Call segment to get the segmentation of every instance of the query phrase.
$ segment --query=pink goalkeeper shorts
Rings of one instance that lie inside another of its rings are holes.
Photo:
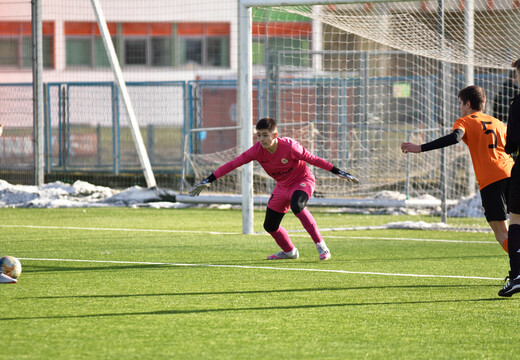
[[[311,198],[315,188],[315,184],[314,180],[310,179],[302,179],[290,187],[282,187],[277,184],[274,189],[269,200],[267,205],[270,209],[280,213],[287,213],[290,208],[291,200],[293,193],[298,190],[302,190]]]

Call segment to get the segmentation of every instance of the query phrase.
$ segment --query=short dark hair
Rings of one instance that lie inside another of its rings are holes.
[[[520,58],[518,59],[513,61],[511,65],[513,68],[517,68],[515,69],[520,72]]]
[[[486,96],[484,90],[478,86],[472,85],[460,90],[458,94],[458,98],[464,103],[469,101],[472,109],[479,111],[483,111],[486,101]]]
[[[257,122],[256,126],[256,130],[266,130],[266,128],[269,132],[273,132],[277,131],[277,123],[275,119],[268,117],[264,118],[263,118]]]

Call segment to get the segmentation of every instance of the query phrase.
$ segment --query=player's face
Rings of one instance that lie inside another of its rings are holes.
[[[276,148],[278,132],[271,132],[266,129],[262,129],[264,130],[258,130],[257,132],[257,136],[258,140],[263,148],[267,149],[269,151],[274,151]]]
[[[470,100],[465,103],[459,98],[458,100],[459,106],[459,110],[462,117],[466,116],[474,112],[471,108]]]

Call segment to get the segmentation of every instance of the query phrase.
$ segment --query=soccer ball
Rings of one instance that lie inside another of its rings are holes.
[[[22,267],[20,261],[16,258],[12,256],[4,256],[0,258],[0,268],[3,274],[15,279],[18,279],[22,271]]]

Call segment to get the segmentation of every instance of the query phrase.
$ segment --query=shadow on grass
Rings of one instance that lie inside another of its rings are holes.
[[[428,261],[451,260],[457,260],[480,259],[491,259],[489,258],[507,259],[508,255],[504,252],[503,254],[477,255],[467,255],[445,256],[419,257],[387,257],[369,258],[341,259],[335,259],[336,262],[341,261],[341,262],[358,263],[366,262],[368,261],[373,263],[382,262],[390,262],[397,261],[395,262],[412,261]]]
[[[492,302],[497,301],[505,301],[510,299],[498,298],[482,298],[478,299],[459,300],[461,299],[451,300],[400,301],[392,302],[368,302],[364,303],[360,302],[332,304],[300,305],[277,306],[257,307],[216,308],[200,309],[178,309],[151,311],[136,312],[106,313],[75,315],[59,315],[39,316],[17,317],[8,317],[0,318],[0,321],[29,320],[60,319],[74,319],[89,318],[112,317],[135,316],[144,316],[197,314],[211,313],[230,312],[267,311],[282,311],[308,309],[319,309],[342,308],[370,306],[414,305],[431,304],[460,303]]]
[[[124,264],[124,263],[120,265],[116,264],[107,265],[103,266],[98,265],[92,266],[51,266],[29,265],[23,268],[23,273],[66,272],[70,271],[71,272],[98,271],[117,270],[140,269],[156,269],[160,267],[174,267],[170,264]]]
[[[479,285],[403,285],[381,286],[338,287],[307,288],[299,289],[286,289],[264,290],[225,291],[205,292],[154,293],[140,294],[116,294],[70,295],[26,297],[20,297],[17,299],[70,299],[93,298],[107,298],[105,299],[118,298],[146,297],[167,296],[200,296],[223,295],[237,295],[258,294],[281,293],[317,292],[324,291],[341,291],[364,290],[369,290],[373,291],[391,289],[412,289],[416,290],[425,289],[453,288],[484,287],[496,287],[496,284],[481,284]]]
[[[29,265],[23,269],[25,273],[53,272],[70,271],[122,270],[129,269],[151,269],[159,267],[183,267],[175,264],[185,263],[195,267],[199,265],[203,266],[208,264],[218,266],[218,265],[261,266],[269,267],[276,264],[281,265],[298,265],[300,266],[320,264],[320,269],[323,269],[322,265],[349,263],[349,264],[366,263],[366,262],[375,263],[412,261],[460,260],[494,258],[503,258],[508,255],[471,255],[449,256],[408,258],[404,257],[351,259],[347,258],[337,258],[325,264],[318,260],[310,260],[300,259],[295,261],[291,260],[271,261],[263,259],[253,259],[249,258],[221,261],[208,259],[202,262],[188,260],[170,261],[157,261],[157,264],[125,264],[124,261],[119,264],[110,264],[110,260],[107,260],[107,265],[75,266],[61,266]],[[102,264],[100,263],[92,262],[91,264]]]

